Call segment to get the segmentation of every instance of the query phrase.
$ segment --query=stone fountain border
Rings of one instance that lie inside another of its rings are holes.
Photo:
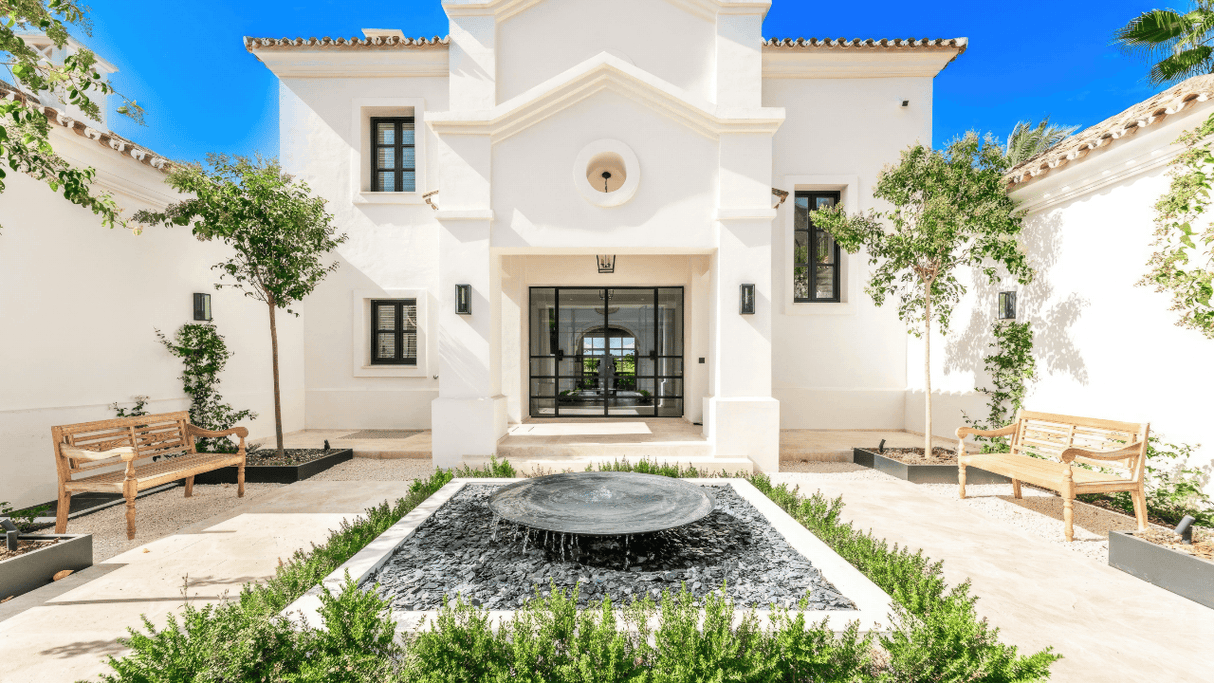
[[[787,541],[791,547],[809,559],[825,578],[857,606],[854,611],[820,610],[805,610],[807,623],[816,623],[832,617],[829,625],[835,632],[842,631],[849,623],[859,621],[860,632],[887,631],[893,602],[886,593],[746,480],[733,478],[690,478],[682,480],[697,485],[732,486],[734,491],[751,503]],[[324,625],[320,614],[322,587],[338,594],[348,574],[358,584],[388,561],[398,546],[408,539],[425,520],[467,485],[505,485],[519,482],[512,478],[455,478],[432,495],[284,610],[283,614],[298,622],[301,618],[314,627]],[[417,630],[424,617],[427,628],[434,623],[438,610],[407,611],[393,609],[393,617],[401,631]],[[512,617],[516,610],[489,610],[490,623],[495,626]],[[761,626],[769,624],[770,610],[754,610]],[[735,610],[734,621],[738,624],[747,610]]]

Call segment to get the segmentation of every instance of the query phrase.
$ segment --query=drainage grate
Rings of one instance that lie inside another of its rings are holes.
[[[422,430],[363,430],[339,438],[342,439],[404,439],[414,435],[422,433]]]

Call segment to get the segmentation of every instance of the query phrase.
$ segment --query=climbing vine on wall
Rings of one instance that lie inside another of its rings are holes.
[[[988,345],[996,350],[993,354],[985,357],[985,370],[990,376],[994,388],[981,388],[977,390],[988,397],[988,416],[984,421],[974,420],[964,414],[965,423],[978,429],[995,429],[1008,425],[1022,407],[1029,386],[1037,377],[1036,362],[1032,355],[1033,335],[1029,322],[1000,321],[992,328],[995,340]],[[1005,452],[1008,447],[1007,440],[1002,437],[974,437],[983,443],[983,452]]]
[[[1169,189],[1156,204],[1155,232],[1153,245],[1156,249],[1148,261],[1149,271],[1139,284],[1145,286],[1154,286],[1156,291],[1168,293],[1172,301],[1171,309],[1179,314],[1178,325],[1200,331],[1208,338],[1214,338],[1214,225],[1202,218],[1211,202],[1211,172],[1214,167],[1214,153],[1211,149],[1211,137],[1214,133],[1214,114],[1201,125],[1176,140],[1187,149],[1176,158],[1171,171],[1172,180]]]
[[[224,402],[218,390],[220,382],[219,375],[231,356],[224,339],[212,324],[184,324],[177,332],[172,341],[157,329],[157,336],[170,352],[182,360],[185,367],[181,376],[184,390],[191,399],[189,411],[191,423],[198,427],[209,430],[221,430],[230,428],[243,420],[256,419],[256,413],[250,410],[236,410]],[[226,438],[205,438],[197,440],[197,449],[201,452],[236,452],[238,446]]]

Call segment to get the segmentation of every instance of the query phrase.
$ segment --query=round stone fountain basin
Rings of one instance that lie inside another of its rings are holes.
[[[579,535],[606,536],[650,533],[682,526],[697,521],[712,512],[717,502],[705,488],[670,477],[626,472],[584,472],[555,474],[521,481],[501,488],[490,496],[489,508],[502,518],[520,525],[544,531]]]

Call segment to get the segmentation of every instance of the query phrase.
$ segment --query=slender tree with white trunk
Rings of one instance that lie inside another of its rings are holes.
[[[140,223],[191,227],[199,241],[219,240],[235,252],[229,259],[213,266],[228,283],[216,283],[216,289],[231,285],[267,305],[271,343],[277,454],[282,457],[283,445],[276,312],[279,308],[297,316],[290,308],[312,292],[324,277],[338,267],[337,262],[325,263],[325,257],[347,238],[337,233],[323,198],[313,196],[308,186],[283,172],[277,161],[270,159],[210,155],[207,164],[176,164],[166,181],[175,189],[193,197],[168,206],[163,212],[139,211],[133,218]]]
[[[998,281],[1001,269],[1025,285],[1034,276],[1020,238],[1023,217],[1007,194],[1004,176],[1009,164],[1001,145],[988,136],[983,139],[971,131],[939,151],[917,144],[902,152],[899,163],[882,169],[872,196],[890,203],[892,210],[849,214],[845,205],[817,210],[809,215],[813,224],[829,232],[846,252],[866,251],[873,269],[866,290],[879,307],[890,297],[898,297],[898,317],[907,325],[909,333],[924,339],[925,457],[932,458],[931,336],[934,322],[941,334],[947,334],[951,313],[967,289],[957,276],[961,268],[978,268],[990,282]]]

